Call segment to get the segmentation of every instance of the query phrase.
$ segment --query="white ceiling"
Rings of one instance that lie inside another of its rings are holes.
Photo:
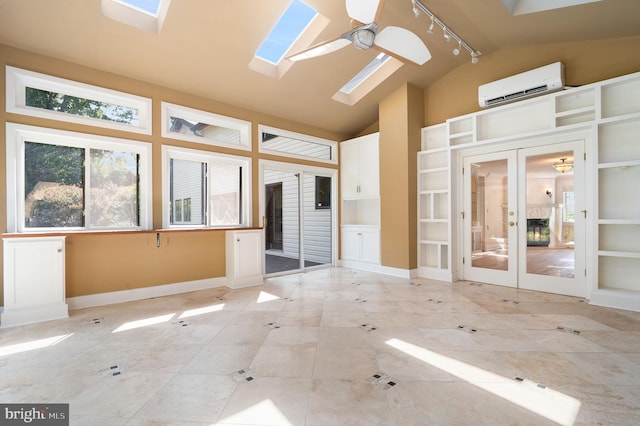
[[[381,28],[390,25],[405,27],[419,35],[432,52],[432,59],[422,66],[404,65],[353,107],[331,100],[332,95],[376,55],[377,51],[357,51],[351,45],[335,53],[294,64],[280,80],[249,70],[248,65],[260,44],[289,3],[289,0],[172,0],[160,35],[148,33],[111,20],[100,14],[100,0],[0,0],[0,43],[194,94],[255,111],[288,119],[345,135],[353,135],[376,121],[379,102],[406,81],[425,88],[470,59],[468,54],[453,55],[454,42],[446,44],[441,33],[427,34],[429,20],[424,14],[415,19],[410,0],[386,0],[379,24]],[[422,0],[423,4],[475,49],[488,53],[515,47],[561,42],[615,38],[640,35],[640,0],[604,0],[572,7],[514,16],[507,9],[501,0]],[[335,38],[351,27],[343,0],[305,0],[330,20],[330,24],[313,43]]]

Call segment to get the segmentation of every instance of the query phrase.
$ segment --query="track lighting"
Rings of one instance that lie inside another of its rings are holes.
[[[427,31],[429,34],[433,34],[433,31],[436,24],[442,28],[444,38],[448,43],[452,38],[458,42],[458,47],[453,49],[453,54],[457,56],[459,55],[463,48],[469,52],[472,64],[478,64],[481,52],[472,48],[454,32],[448,27],[428,9],[418,0],[411,0],[414,14],[418,17],[420,11],[428,16],[432,20]]]
[[[431,17],[431,23],[427,31],[429,34],[433,34],[434,30],[435,22],[433,17]]]
[[[461,48],[461,42],[459,42],[458,45],[458,47],[453,49],[453,53],[456,57],[457,56],[460,54]]]
[[[417,7],[415,3],[415,0],[412,0],[413,7],[413,11],[415,18],[418,18],[420,14],[420,10]]]

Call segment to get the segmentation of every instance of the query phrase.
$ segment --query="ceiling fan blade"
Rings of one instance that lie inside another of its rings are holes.
[[[377,22],[383,8],[384,0],[346,0],[346,7],[348,16],[353,20],[367,24]]]
[[[417,35],[410,31],[399,27],[389,26],[386,27],[376,35],[374,42],[375,47],[384,52],[404,62],[410,62],[418,65],[422,65],[432,58],[429,50],[423,42]]]
[[[286,59],[294,62],[319,56],[331,53],[338,50],[351,44],[351,40],[341,36],[341,37],[333,40],[321,43],[287,57]]]

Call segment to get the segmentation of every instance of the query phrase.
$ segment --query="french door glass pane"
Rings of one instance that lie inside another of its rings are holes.
[[[25,142],[25,228],[84,227],[84,164],[85,150],[81,148],[29,142]]]
[[[509,248],[508,243],[508,217],[507,213],[508,199],[508,164],[506,159],[472,163],[471,190],[471,223],[472,267],[507,271],[508,267]]]
[[[573,163],[573,151],[548,154],[526,157],[526,272],[532,274],[571,278],[575,276],[575,251],[574,226],[575,222],[574,199],[574,176],[573,169],[563,172],[556,170],[551,164],[564,160]]]
[[[105,150],[90,149],[90,208],[89,215],[91,227],[134,227],[139,225],[139,191],[138,178],[139,158],[138,154]]]

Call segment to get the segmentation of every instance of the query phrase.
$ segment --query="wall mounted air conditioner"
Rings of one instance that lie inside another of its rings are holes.
[[[564,65],[560,62],[556,62],[548,65],[478,86],[478,99],[480,107],[485,108],[512,102],[564,89]]]

